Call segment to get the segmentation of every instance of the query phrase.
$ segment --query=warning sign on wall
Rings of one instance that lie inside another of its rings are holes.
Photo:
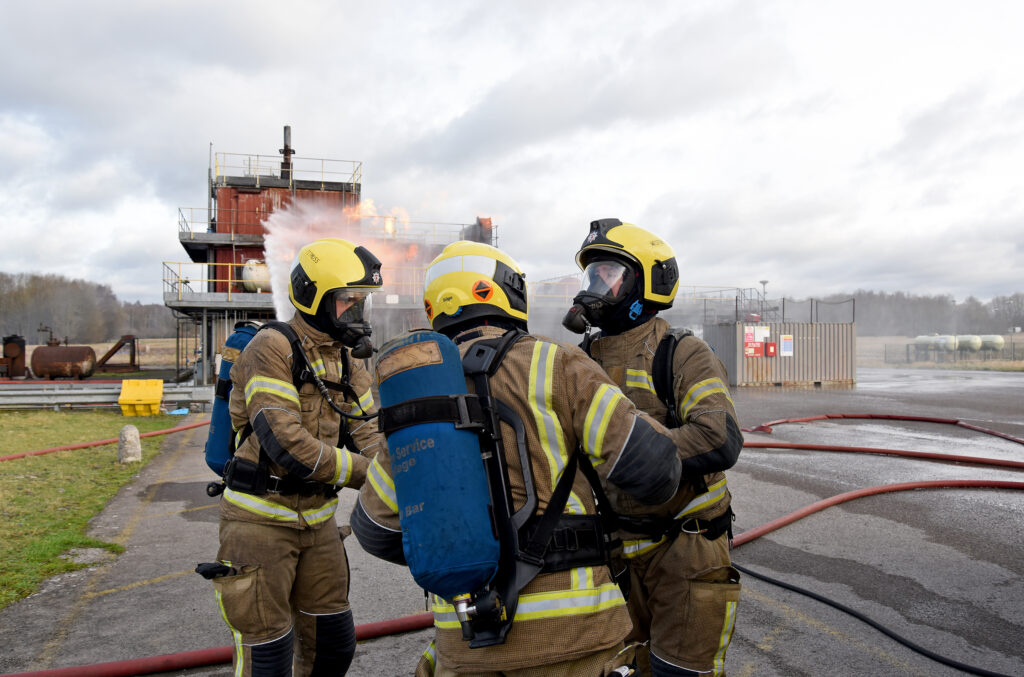
[[[780,341],[779,352],[780,356],[794,356],[794,344],[793,335],[788,335],[784,334],[780,336]]]
[[[744,343],[744,357],[763,357],[764,353],[764,343],[756,341],[749,341]]]

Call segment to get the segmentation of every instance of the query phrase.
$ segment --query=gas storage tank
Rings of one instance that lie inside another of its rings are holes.
[[[26,376],[26,342],[24,337],[17,335],[12,335],[3,338],[3,348],[2,359],[0,359],[0,366],[6,367],[1,371],[9,378],[21,378]]]
[[[31,359],[31,369],[37,378],[46,378],[50,379],[63,377],[83,379],[92,375],[96,364],[96,356],[94,351],[90,346],[46,345],[34,349]]]
[[[939,350],[950,352],[957,350],[957,337],[952,335],[941,335],[935,338],[937,339],[936,346]]]
[[[269,270],[265,262],[258,259],[249,259],[244,265],[242,271],[242,283],[243,289],[247,292],[253,293],[257,292],[268,293],[271,291]]]
[[[957,349],[961,351],[977,352],[981,349],[982,343],[981,337],[976,335],[956,335]]]
[[[1002,350],[1005,345],[1005,340],[1003,336],[999,335],[983,335],[980,337],[981,341],[981,349],[986,350]]]

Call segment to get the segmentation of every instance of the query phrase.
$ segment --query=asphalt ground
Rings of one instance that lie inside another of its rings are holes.
[[[801,586],[858,610],[924,648],[995,673],[1024,676],[1024,491],[987,489],[929,489],[867,497],[827,509],[734,549],[734,561],[752,570]],[[202,459],[206,427],[168,436],[158,457],[94,519],[89,534],[127,547],[118,557],[98,557],[95,566],[48,580],[39,592],[0,611],[0,674],[77,666],[227,646],[231,637],[216,607],[210,584],[191,572],[197,562],[213,560],[217,549],[217,503],[203,491],[212,476]],[[725,663],[731,676],[858,675],[964,675],[910,650],[870,626],[820,602],[745,575],[734,639]],[[862,369],[853,388],[741,388],[733,393],[743,428],[776,419],[831,413],[872,413],[952,418],[1024,438],[1024,373]],[[834,452],[747,449],[728,475],[739,534],[816,501],[862,487],[921,480],[970,479],[1024,481],[1024,472],[989,467]],[[953,425],[869,420],[831,420],[776,426],[773,433],[749,433],[746,440],[893,448],[1024,461],[1024,446]],[[352,577],[351,598],[356,625],[424,612],[424,596],[404,569],[368,557],[351,537],[346,540]],[[424,630],[360,642],[350,674],[383,677],[410,675],[432,632]],[[217,675],[230,673],[227,664],[164,674]],[[356,492],[345,490],[338,516],[345,523]]]

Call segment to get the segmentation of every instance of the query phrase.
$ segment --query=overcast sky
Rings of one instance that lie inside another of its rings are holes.
[[[210,143],[214,152],[276,155],[287,123],[299,156],[363,161],[363,192],[382,212],[404,208],[414,220],[463,222],[490,215],[499,227],[499,242],[536,281],[576,271],[573,257],[592,219],[615,216],[661,234],[678,253],[682,284],[756,287],[766,278],[768,297],[808,298],[860,289],[988,298],[1024,290],[1024,3],[1012,1],[505,2],[340,2],[192,1],[49,2],[4,2],[0,30],[0,273],[52,273],[109,284],[123,301],[161,302],[162,261],[187,261],[176,232],[178,207],[206,207]]]

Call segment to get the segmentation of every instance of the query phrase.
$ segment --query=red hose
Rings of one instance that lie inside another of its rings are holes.
[[[96,441],[50,448],[16,454],[0,457],[0,462],[12,460],[25,457],[51,453],[59,451],[72,450],[104,445],[119,442],[118,437]],[[141,433],[139,438],[148,437],[169,434],[210,424],[210,420],[205,420],[200,422],[188,424],[164,430]]]
[[[981,427],[956,419],[916,416],[880,414],[824,414],[815,416],[781,419],[760,424],[751,428],[741,428],[745,432],[757,432],[772,433],[772,426],[785,423],[796,423],[830,419],[876,419],[927,422],[949,424],[995,436],[1024,445],[1024,439],[994,430]]]
[[[990,465],[1015,469],[1024,469],[1024,462],[1000,459],[914,451],[894,449],[863,447],[856,447],[791,443],[745,442],[742,448],[769,448],[849,452],[900,456],[926,460],[972,464]]]
[[[882,485],[843,493],[811,504],[791,513],[744,532],[733,539],[733,548],[741,545],[820,510],[854,499],[877,494],[915,489],[940,488],[995,488],[1024,490],[1024,482],[984,480],[942,480],[940,481],[923,481]]]
[[[174,671],[232,662],[233,646],[221,647],[154,656],[144,658],[38,671],[6,674],[1,677],[124,677]],[[356,626],[356,639],[361,640],[431,627],[433,623],[433,614],[426,613]]]
[[[228,646],[114,662],[22,673],[11,673],[0,677],[124,677],[200,667],[231,662],[234,647]],[[817,502],[742,533],[733,539],[732,546],[737,547],[825,508],[866,496],[915,489],[942,488],[992,488],[1024,490],[1024,482],[988,480],[940,480],[889,484],[846,492]],[[748,442],[743,445],[749,448],[777,448],[870,453],[904,456],[922,459],[984,464],[1015,468],[1024,468],[1021,462],[900,450],[825,445],[781,444]],[[433,623],[433,615],[426,613],[356,626],[356,639],[360,640],[430,627]],[[958,420],[882,415],[822,415],[798,419],[784,419],[757,426],[754,431],[771,432],[770,425],[788,422],[800,422],[830,418],[880,418],[961,424]],[[5,457],[0,457],[0,461],[56,451],[112,443],[117,439],[43,450]],[[208,420],[166,430],[147,433],[142,436],[165,434],[209,424]],[[1024,444],[1024,440],[964,424],[969,428],[998,435]]]

